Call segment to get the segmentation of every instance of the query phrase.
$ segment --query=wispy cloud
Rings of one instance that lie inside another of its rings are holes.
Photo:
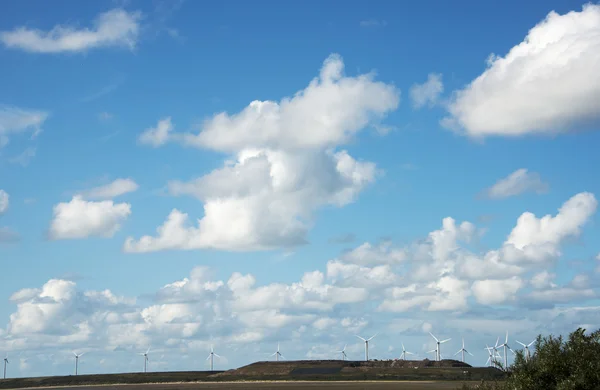
[[[427,105],[432,108],[437,103],[440,96],[444,90],[441,74],[430,73],[426,82],[422,84],[415,84],[411,87],[410,92],[413,108],[417,109]]]
[[[83,191],[77,195],[87,199],[110,199],[132,192],[136,191],[139,187],[137,183],[129,178],[124,179],[120,178],[108,184],[90,189],[91,190]]]
[[[108,112],[102,112],[98,114],[98,119],[102,121],[107,121],[113,118],[114,116],[114,115]]]
[[[527,192],[534,192],[539,194],[547,192],[549,189],[549,185],[543,181],[538,173],[530,172],[526,169],[522,168],[515,171],[505,178],[502,179],[497,182],[490,188],[486,189],[485,194],[492,199],[496,199],[505,198],[518,195]]]
[[[109,84],[105,86],[93,93],[81,99],[82,102],[89,102],[97,99],[109,94],[117,89],[121,85],[125,82],[125,76],[120,76],[118,79]],[[109,113],[103,113],[109,115]]]
[[[373,19],[368,19],[360,22],[360,26],[363,27],[384,27],[387,25],[387,21],[383,20]]]
[[[99,15],[95,20],[92,28],[76,28],[71,26],[57,25],[47,32],[26,27],[18,27],[11,31],[0,31],[0,40],[7,48],[18,49],[28,52],[39,53],[84,52],[90,49],[104,47],[124,47],[134,50],[140,30],[140,21],[142,17],[140,12],[128,12],[120,8],[115,8]]]
[[[36,153],[36,148],[34,147],[29,147],[26,149],[20,154],[16,156],[9,159],[9,162],[13,164],[18,164],[24,167],[28,166],[32,159],[35,157]]]
[[[33,133],[32,138],[38,135],[41,131],[41,127],[48,117],[49,113],[44,111],[19,108],[14,106],[4,105],[0,104],[0,148],[9,143],[9,135],[19,133],[30,131]]]
[[[331,237],[328,241],[329,243],[336,244],[345,244],[355,242],[357,238],[355,234],[351,233],[346,233],[348,234],[339,235],[341,236]]]

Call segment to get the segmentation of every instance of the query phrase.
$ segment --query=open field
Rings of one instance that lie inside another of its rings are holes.
[[[79,386],[59,387],[50,387],[54,390],[134,390],[150,389],[155,390],[239,390],[243,389],[260,390],[274,390],[278,389],[293,390],[309,389],[314,390],[342,389],[357,390],[450,390],[459,389],[464,382],[450,381],[353,381],[349,382],[341,381],[328,382],[310,381],[293,382],[291,381],[272,381],[267,382],[217,382],[181,383],[145,384],[128,384],[106,385]],[[34,388],[21,388],[24,390]]]
[[[420,361],[369,361],[311,360],[301,361],[259,362],[232,370],[222,371],[161,372],[42,377],[30,378],[19,378],[0,380],[0,389],[48,387],[83,387],[92,385],[104,388],[112,388],[116,385],[124,385],[126,389],[151,386],[156,389],[240,389],[245,388],[262,389],[341,388],[364,389],[456,389],[465,382],[504,380],[504,373],[494,368],[486,367],[472,367],[467,364],[452,360],[438,362],[426,360]]]

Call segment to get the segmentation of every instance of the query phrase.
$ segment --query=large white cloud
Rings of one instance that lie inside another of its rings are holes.
[[[48,117],[49,113],[44,111],[25,109],[3,104],[0,104],[0,149],[9,142],[9,136],[15,134],[29,131],[33,133],[32,137],[34,137],[41,132],[41,127]]]
[[[53,218],[50,226],[49,233],[50,239],[78,239],[92,236],[105,237],[112,237],[120,227],[121,223],[131,214],[131,206],[127,203],[115,203],[110,200],[96,202],[83,200],[80,196],[74,196],[70,202],[65,202],[55,205],[53,209]]]
[[[334,148],[367,126],[376,123],[399,104],[399,93],[393,86],[374,81],[372,74],[349,77],[344,75],[342,58],[333,54],[325,61],[318,78],[313,79],[307,88],[280,102],[253,102],[241,112],[231,116],[223,112],[206,121],[198,134],[173,134],[166,130],[154,145],[164,143],[165,137],[191,145],[235,154],[233,158],[226,161],[223,167],[190,181],[171,181],[168,186],[171,194],[192,196],[203,202],[204,215],[196,224],[190,221],[187,213],[174,209],[154,237],[128,238],[123,249],[129,252],[145,252],[169,249],[187,249],[214,248],[229,250],[256,250],[304,244],[314,211],[325,205],[343,206],[353,201],[364,188],[376,179],[377,171],[375,163],[358,161],[346,151]]]
[[[47,32],[36,29],[32,29],[25,27],[18,27],[11,31],[0,31],[0,41],[7,47],[37,53],[83,52],[94,48],[115,46],[133,49],[136,44],[140,30],[141,13],[137,12],[128,12],[120,8],[116,8],[100,14],[94,22],[94,27],[78,29],[70,26],[57,25]]]
[[[449,115],[441,122],[446,126],[473,137],[497,136],[516,136],[533,133],[556,133],[576,130],[582,125],[600,119],[600,78],[597,71],[600,66],[600,4],[586,4],[581,11],[572,11],[560,16],[554,11],[530,30],[523,42],[513,47],[504,57],[494,55],[490,56],[487,69],[462,90],[456,91],[448,106]]]
[[[543,193],[548,191],[549,185],[541,180],[540,174],[533,172],[529,172],[526,168],[522,168],[515,171],[505,178],[501,179],[488,189],[486,190],[487,196],[493,199],[505,198],[518,195],[527,192]]]

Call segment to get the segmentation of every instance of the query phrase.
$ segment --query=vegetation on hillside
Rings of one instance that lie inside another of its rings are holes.
[[[600,329],[586,335],[585,329],[580,328],[570,334],[568,338],[550,336],[546,337],[538,336],[535,345],[535,351],[528,360],[522,350],[516,351],[514,362],[508,369],[509,373],[507,380],[501,383],[482,383],[473,387],[465,385],[462,389],[504,390],[600,390]]]

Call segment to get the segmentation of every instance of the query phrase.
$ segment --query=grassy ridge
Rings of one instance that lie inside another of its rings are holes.
[[[10,388],[109,384],[124,383],[129,384],[183,382],[218,382],[241,381],[353,381],[357,380],[424,381],[476,381],[485,380],[490,381],[503,380],[505,375],[502,371],[488,367],[472,367],[467,364],[452,360],[437,362],[427,360],[419,361],[350,361],[330,360],[316,361],[303,361],[258,362],[236,369],[225,371],[164,372],[111,374],[22,378],[0,380],[0,388]]]

